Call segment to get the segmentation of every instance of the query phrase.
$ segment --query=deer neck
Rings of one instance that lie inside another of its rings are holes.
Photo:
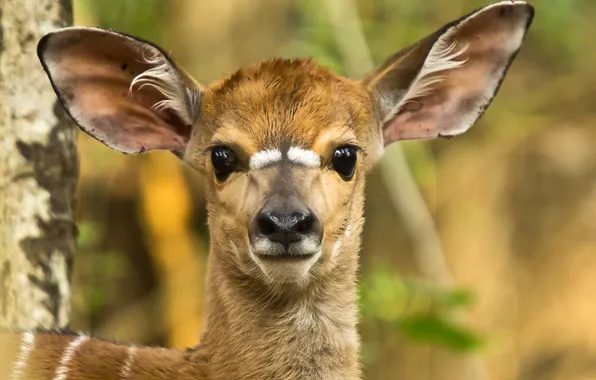
[[[344,240],[336,253],[339,260],[331,275],[319,280],[315,275],[309,285],[298,290],[296,285],[281,285],[273,288],[235,271],[219,254],[217,245],[212,246],[208,269],[206,326],[196,355],[202,357],[196,362],[205,363],[207,378],[211,380],[236,378],[249,379],[360,379],[358,360],[359,339],[357,332],[357,293],[355,284],[357,268],[357,254],[361,225],[352,227],[351,237]]]

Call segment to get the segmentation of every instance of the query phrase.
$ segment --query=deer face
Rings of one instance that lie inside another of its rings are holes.
[[[208,202],[211,216],[209,221],[215,244],[223,245],[216,251],[224,252],[246,273],[275,282],[301,282],[307,280],[312,266],[318,274],[333,268],[337,261],[342,238],[352,232],[351,222],[360,219],[362,212],[361,201],[365,172],[382,148],[380,134],[375,130],[371,110],[372,101],[365,87],[358,83],[338,77],[309,60],[274,60],[240,71],[230,78],[206,90],[202,98],[201,113],[184,159],[208,178]]]
[[[275,60],[241,70],[226,80],[207,86],[196,83],[157,46],[129,36],[94,28],[68,28],[48,35],[39,43],[38,54],[60,99],[71,116],[83,130],[110,147],[126,153],[140,153],[154,149],[170,150],[207,177],[207,193],[212,243],[233,271],[270,283],[290,283],[307,284],[313,278],[323,278],[337,268],[355,263],[362,223],[364,176],[381,154],[384,146],[399,140],[453,136],[468,130],[489,105],[520,46],[533,16],[533,7],[522,1],[504,1],[483,8],[447,25],[436,32],[391,57],[377,70],[358,82],[342,78],[308,60]]]

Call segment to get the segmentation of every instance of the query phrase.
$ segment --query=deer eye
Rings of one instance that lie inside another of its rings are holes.
[[[236,169],[236,156],[234,152],[229,148],[224,146],[215,146],[211,151],[211,159],[214,170],[216,177],[219,181],[225,181],[230,174]]]
[[[340,174],[341,177],[345,180],[350,180],[353,176],[355,172],[355,168],[357,159],[357,148],[354,146],[343,146],[335,149],[333,153],[332,162],[333,169]]]

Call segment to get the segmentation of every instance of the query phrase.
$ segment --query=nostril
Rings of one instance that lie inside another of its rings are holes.
[[[311,232],[313,224],[314,219],[312,215],[313,214],[304,214],[306,215],[302,215],[295,227],[295,229],[298,233],[302,234],[306,234],[310,232]]]
[[[259,215],[257,223],[258,229],[261,234],[265,235],[269,235],[273,234],[276,230],[276,226],[269,213],[263,213]]]

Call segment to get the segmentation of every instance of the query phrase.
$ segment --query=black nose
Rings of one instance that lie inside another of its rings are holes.
[[[290,212],[268,211],[262,211],[257,218],[257,230],[260,235],[266,237],[271,241],[280,243],[287,249],[290,244],[295,243],[301,240],[306,236],[317,232],[317,226],[316,219],[310,211],[306,210],[298,210]]]

